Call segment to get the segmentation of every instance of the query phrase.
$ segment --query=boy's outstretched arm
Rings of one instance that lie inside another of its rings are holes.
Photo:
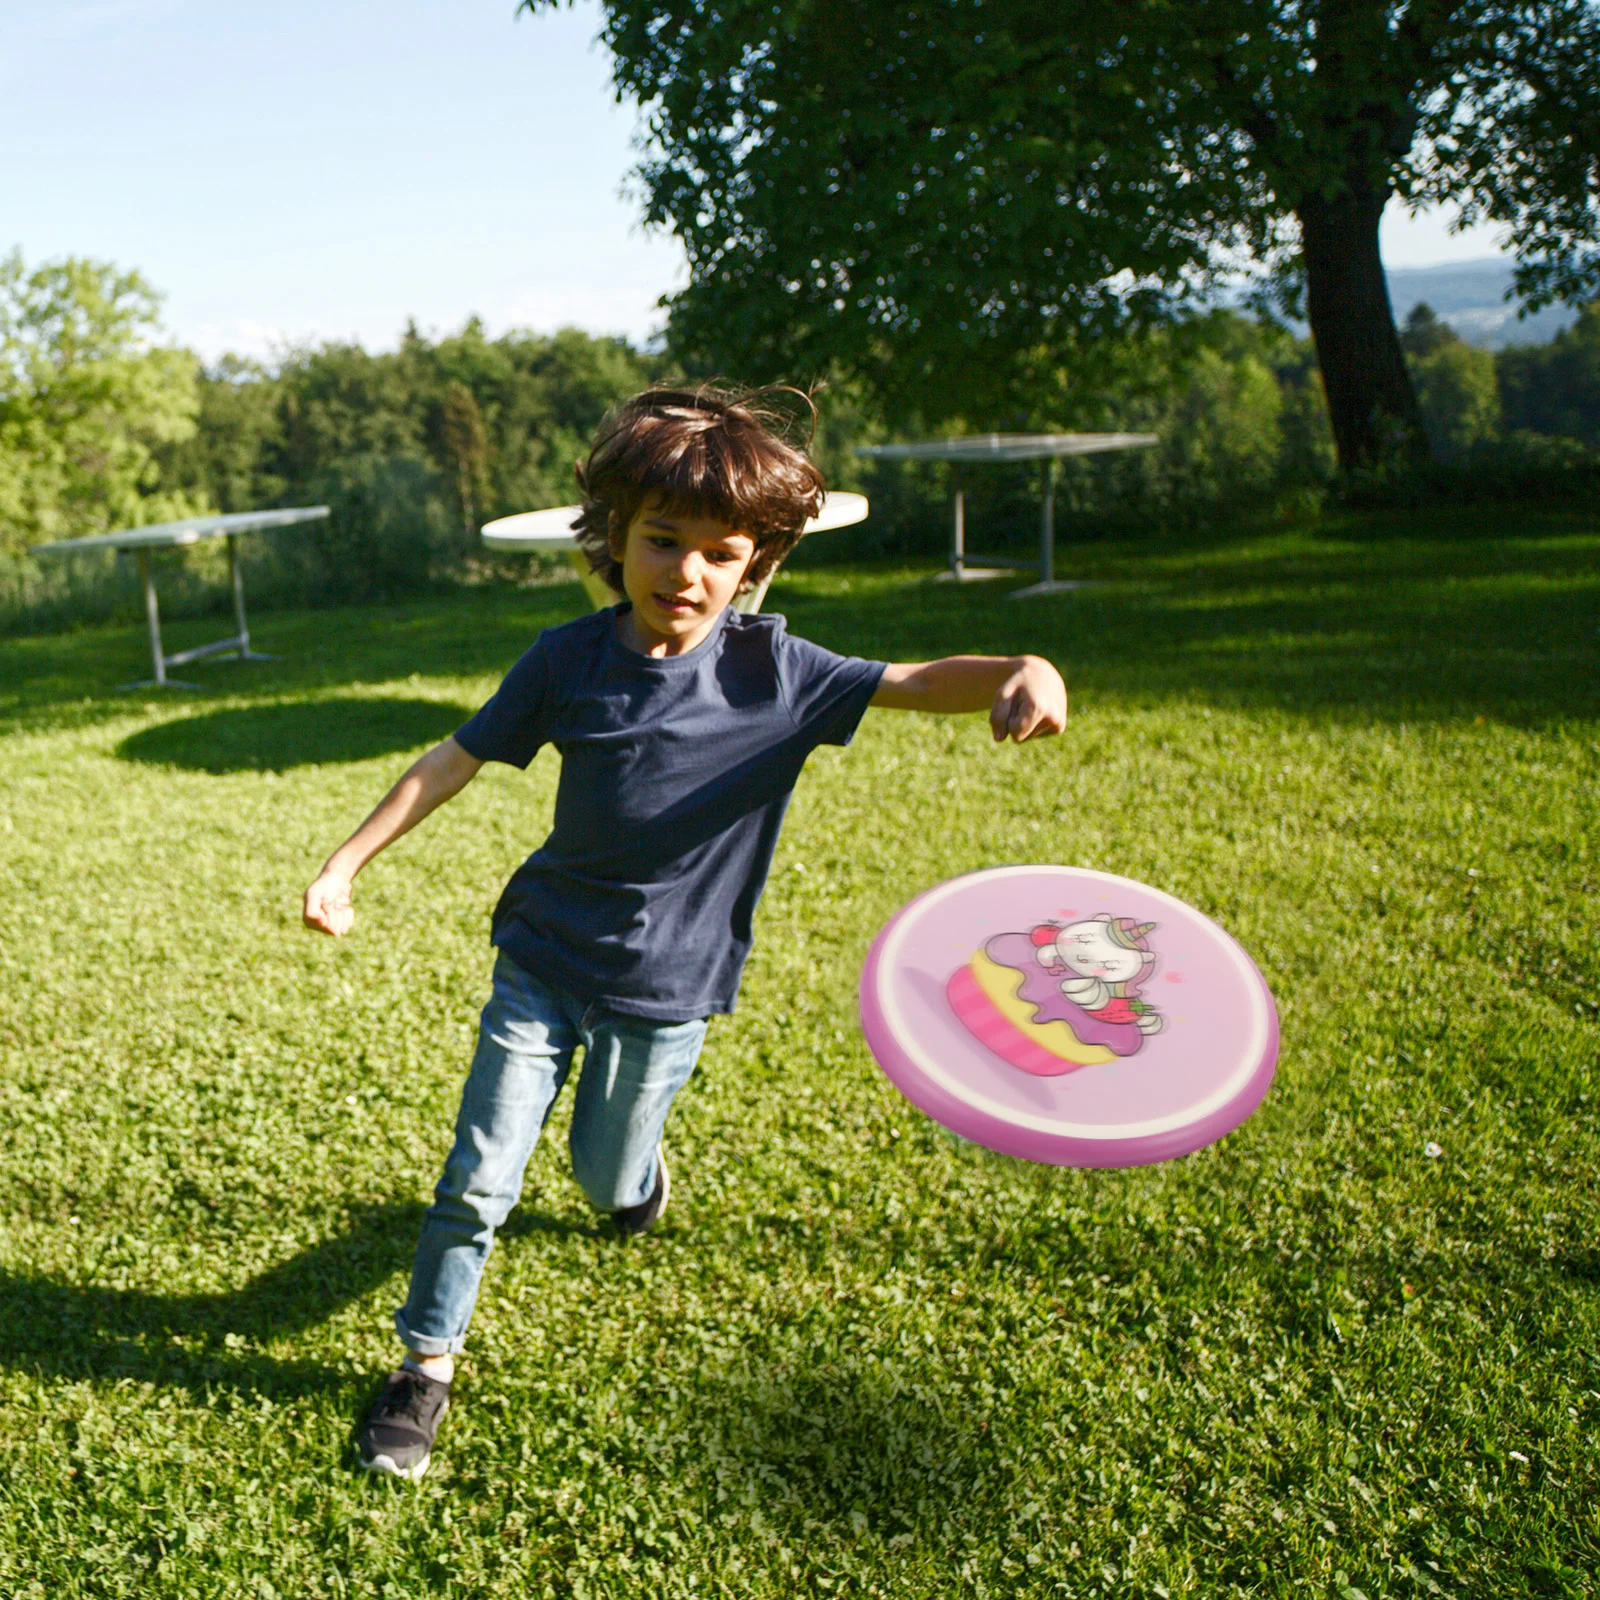
[[[870,704],[884,708],[954,713],[989,709],[991,729],[996,742],[1011,738],[1017,742],[1061,732],[1067,720],[1067,691],[1061,676],[1049,662],[1037,656],[1000,657],[956,656],[925,663],[889,663]]]
[[[466,752],[452,737],[433,747],[406,772],[354,833],[330,856],[304,896],[303,919],[306,925],[337,937],[347,933],[355,920],[350,898],[353,879],[371,859],[457,793],[475,776],[483,763]]]

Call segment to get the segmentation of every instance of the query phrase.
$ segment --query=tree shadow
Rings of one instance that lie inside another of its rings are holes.
[[[793,631],[841,652],[897,661],[976,651],[1009,655],[1023,647],[1071,666],[1075,692],[1122,704],[1171,700],[1380,721],[1483,715],[1523,726],[1600,712],[1600,573],[1593,516],[1507,507],[1478,512],[1341,516],[1317,531],[1268,536],[1250,528],[1191,539],[1062,540],[1057,575],[1090,581],[1077,592],[1011,600],[1027,577],[970,585],[931,582],[925,568],[839,569],[816,563],[777,583],[767,606],[788,614]],[[196,675],[224,692],[269,703],[426,676],[496,680],[544,628],[582,616],[588,604],[577,584],[524,589],[489,587],[432,595],[401,604],[272,614],[261,623],[262,644],[282,658],[265,664],[198,663]],[[110,692],[141,648],[137,628],[0,641],[0,729],[54,731],[126,716],[139,705]],[[213,623],[185,624],[199,640]]]
[[[1011,654],[1020,643],[1069,667],[1078,703],[1153,704],[1177,700],[1228,708],[1377,722],[1458,720],[1476,715],[1527,728],[1600,713],[1600,568],[1592,540],[1517,543],[1484,539],[1464,544],[1332,544],[1209,562],[1205,552],[1145,550],[1121,558],[1097,546],[1061,562],[1061,571],[1091,580],[1080,591],[1011,600],[1007,580],[978,586],[910,581],[889,590],[864,584],[846,593],[778,587],[773,603],[788,614],[793,631],[835,649],[886,659],[923,659],[964,650]]]
[[[217,774],[245,771],[282,771],[297,767],[368,760],[436,743],[457,729],[471,713],[459,705],[431,700],[343,696],[220,710],[156,724],[121,740],[114,752],[122,760]]]
[[[0,1364],[66,1379],[126,1379],[188,1390],[198,1401],[220,1392],[294,1397],[341,1390],[353,1381],[351,1373],[313,1360],[279,1360],[259,1347],[322,1324],[340,1308],[366,1296],[409,1266],[425,1208],[418,1202],[366,1206],[352,1211],[348,1227],[234,1289],[186,1294],[75,1283],[0,1268],[0,1323],[8,1329]],[[536,1233],[588,1237],[601,1229],[520,1207],[500,1233],[502,1240]]]

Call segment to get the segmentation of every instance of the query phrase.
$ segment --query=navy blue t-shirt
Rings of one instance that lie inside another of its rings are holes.
[[[848,744],[883,674],[884,663],[842,656],[787,634],[783,616],[725,611],[706,640],[684,655],[647,658],[619,640],[615,624],[626,603],[544,632],[512,668],[496,693],[454,736],[470,756],[526,767],[545,742],[558,748],[562,767],[550,836],[511,878],[495,911],[493,941],[524,968],[567,992],[629,1014],[671,1022],[731,1011],[752,939],[752,916],[765,882],[787,802],[807,756],[819,743]]]

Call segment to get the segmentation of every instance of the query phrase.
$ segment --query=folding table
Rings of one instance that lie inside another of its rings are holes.
[[[154,678],[118,686],[124,690],[158,685],[191,688],[199,686],[167,677],[167,668],[231,650],[242,660],[267,660],[273,658],[251,651],[245,612],[242,580],[237,551],[237,538],[241,533],[278,528],[330,516],[327,505],[208,516],[126,529],[33,547],[33,554],[67,554],[106,549],[137,552],[146,611]],[[183,547],[220,536],[226,539],[238,632],[235,636],[169,655],[162,651],[158,606],[150,556],[152,549]]]
[[[1014,598],[1075,589],[1078,582],[1054,578],[1054,531],[1055,461],[1062,457],[1150,446],[1159,442],[1158,435],[1134,433],[991,434],[904,444],[857,447],[857,455],[874,459],[933,460],[998,463],[1043,460],[1039,559],[1035,561],[989,556],[971,556],[966,552],[964,491],[958,487],[954,493],[950,574],[957,580],[994,576],[1010,570],[1037,570],[1040,581],[1015,593]],[[975,567],[968,564],[974,560],[988,565]]]

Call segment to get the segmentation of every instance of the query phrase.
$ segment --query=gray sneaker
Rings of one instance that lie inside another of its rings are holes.
[[[666,1209],[670,1193],[670,1177],[663,1149],[658,1145],[657,1156],[657,1177],[651,1195],[644,1201],[634,1206],[622,1208],[611,1214],[618,1231],[625,1235],[636,1235],[644,1233],[654,1227]]]
[[[357,1441],[362,1468],[414,1481],[421,1479],[430,1464],[431,1450],[440,1422],[449,1405],[450,1384],[413,1369],[404,1367],[391,1373],[363,1423]]]

